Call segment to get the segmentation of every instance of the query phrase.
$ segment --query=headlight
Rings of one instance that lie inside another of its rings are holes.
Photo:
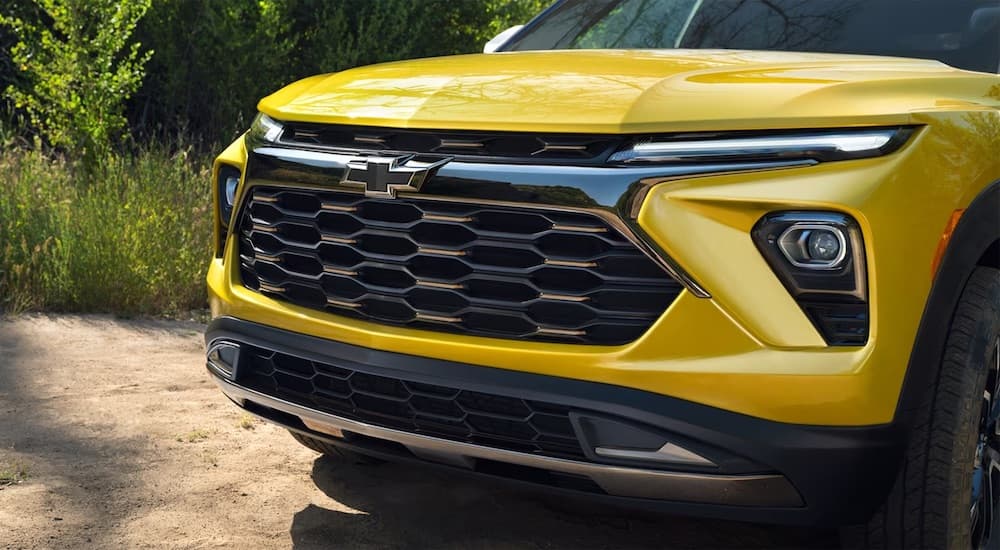
[[[657,138],[636,142],[612,155],[608,161],[626,163],[661,163],[684,162],[780,160],[812,160],[816,162],[875,157],[891,153],[904,144],[913,132],[908,126],[891,128],[855,129],[768,134],[764,135],[744,133],[717,134],[700,138],[690,136]]]
[[[235,203],[235,195],[241,177],[241,173],[239,169],[233,166],[226,164],[221,164],[218,170],[216,183],[219,209],[219,219],[224,227],[228,227],[233,211]]]
[[[284,128],[281,123],[262,113],[258,113],[251,126],[249,133],[249,137],[255,141],[276,142],[283,132]]]

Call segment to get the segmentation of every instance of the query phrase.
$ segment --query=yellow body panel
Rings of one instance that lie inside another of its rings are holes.
[[[980,191],[1000,177],[1000,78],[949,68],[936,62],[855,56],[746,52],[621,52],[526,53],[446,58],[383,65],[306,79],[262,100],[260,109],[278,119],[375,126],[559,132],[661,132],[911,124],[921,127],[904,148],[886,157],[825,163],[808,167],[694,177],[661,183],[648,192],[637,220],[650,237],[713,295],[705,300],[684,292],[645,335],[631,344],[615,347],[584,346],[483,338],[393,327],[331,315],[273,300],[240,285],[234,241],[211,264],[208,281],[213,316],[228,315],[296,332],[381,350],[632,387],[776,421],[823,425],[873,425],[892,420],[913,341],[932,282],[931,268],[936,247],[953,211],[967,206]],[[791,209],[833,210],[850,214],[859,222],[865,239],[871,308],[871,335],[865,347],[828,347],[751,242],[750,229],[767,212]],[[241,167],[246,157],[241,137],[218,160]]]
[[[913,111],[947,107],[937,103],[947,97],[952,109],[981,105],[990,85],[984,75],[951,68],[935,61],[836,54],[696,50],[612,51],[582,50],[469,55],[382,64],[303,79],[261,100],[259,110],[277,119],[322,123],[413,128],[553,132],[618,133],[795,128],[907,124]]]

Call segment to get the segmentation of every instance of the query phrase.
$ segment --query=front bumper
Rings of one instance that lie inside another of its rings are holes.
[[[209,299],[214,317],[230,316],[328,340],[429,358],[633,388],[777,422],[835,426],[877,426],[893,421],[914,337],[931,279],[913,276],[920,266],[929,265],[950,209],[909,182],[928,179],[927,166],[945,166],[927,131],[917,134],[905,148],[885,157],[765,171],[711,174],[677,180],[666,178],[649,188],[635,221],[648,238],[712,294],[708,299],[686,289],[643,336],[630,343],[616,346],[578,345],[483,337],[387,325],[302,307],[248,289],[241,283],[237,239],[222,240],[207,273]],[[839,212],[857,219],[866,247],[871,333],[865,346],[828,346],[749,237],[756,222],[769,213],[790,210]],[[216,161],[246,170],[251,166],[243,137],[232,144]],[[604,190],[604,174],[580,167],[570,175],[590,180],[594,190]],[[266,182],[250,179],[242,181],[236,202],[241,202],[255,186]],[[907,204],[907,218],[927,220],[917,225],[902,222],[899,204]],[[515,173],[524,167],[489,166]]]
[[[594,415],[681,442],[714,460],[716,467],[651,464],[600,458],[593,453],[593,434],[581,433],[579,421],[574,425],[587,457],[573,460],[436,437],[321,411],[275,394],[247,388],[242,382],[240,360],[231,378],[210,364],[209,369],[227,396],[250,412],[281,425],[356,450],[386,458],[417,461],[515,480],[623,504],[670,512],[755,521],[834,525],[865,521],[884,498],[894,480],[903,445],[902,433],[895,425],[849,428],[803,426],[764,420],[653,393],[613,385],[457,363],[365,348],[285,331],[225,316],[212,322],[205,338],[210,347],[222,341],[335,365],[349,365],[351,369],[376,376],[550,403],[569,408],[580,418]]]

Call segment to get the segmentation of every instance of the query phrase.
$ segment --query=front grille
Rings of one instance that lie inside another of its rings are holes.
[[[313,124],[287,121],[279,142],[296,147],[314,147],[363,152],[392,151],[485,159],[494,158],[509,162],[513,161],[579,164],[602,163],[623,144],[623,138],[618,136],[571,134],[527,134],[506,132],[440,131]]]
[[[248,388],[323,412],[380,426],[452,440],[522,452],[574,459],[586,458],[569,419],[569,408],[559,405],[380,376],[354,370],[341,365],[334,365],[244,345],[238,370],[239,383]]]
[[[254,187],[239,222],[239,248],[243,285],[271,297],[305,307],[381,323],[482,336],[591,344],[621,345],[642,335],[680,293],[681,286],[622,234],[598,216],[584,213],[410,198],[374,199],[355,193],[264,187]]]

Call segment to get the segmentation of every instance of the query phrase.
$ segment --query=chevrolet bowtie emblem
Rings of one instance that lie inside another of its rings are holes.
[[[433,170],[448,162],[450,158],[431,162],[417,160],[414,155],[390,157],[362,157],[349,161],[342,183],[364,186],[366,197],[395,198],[398,191],[411,192],[419,191],[424,182]]]

